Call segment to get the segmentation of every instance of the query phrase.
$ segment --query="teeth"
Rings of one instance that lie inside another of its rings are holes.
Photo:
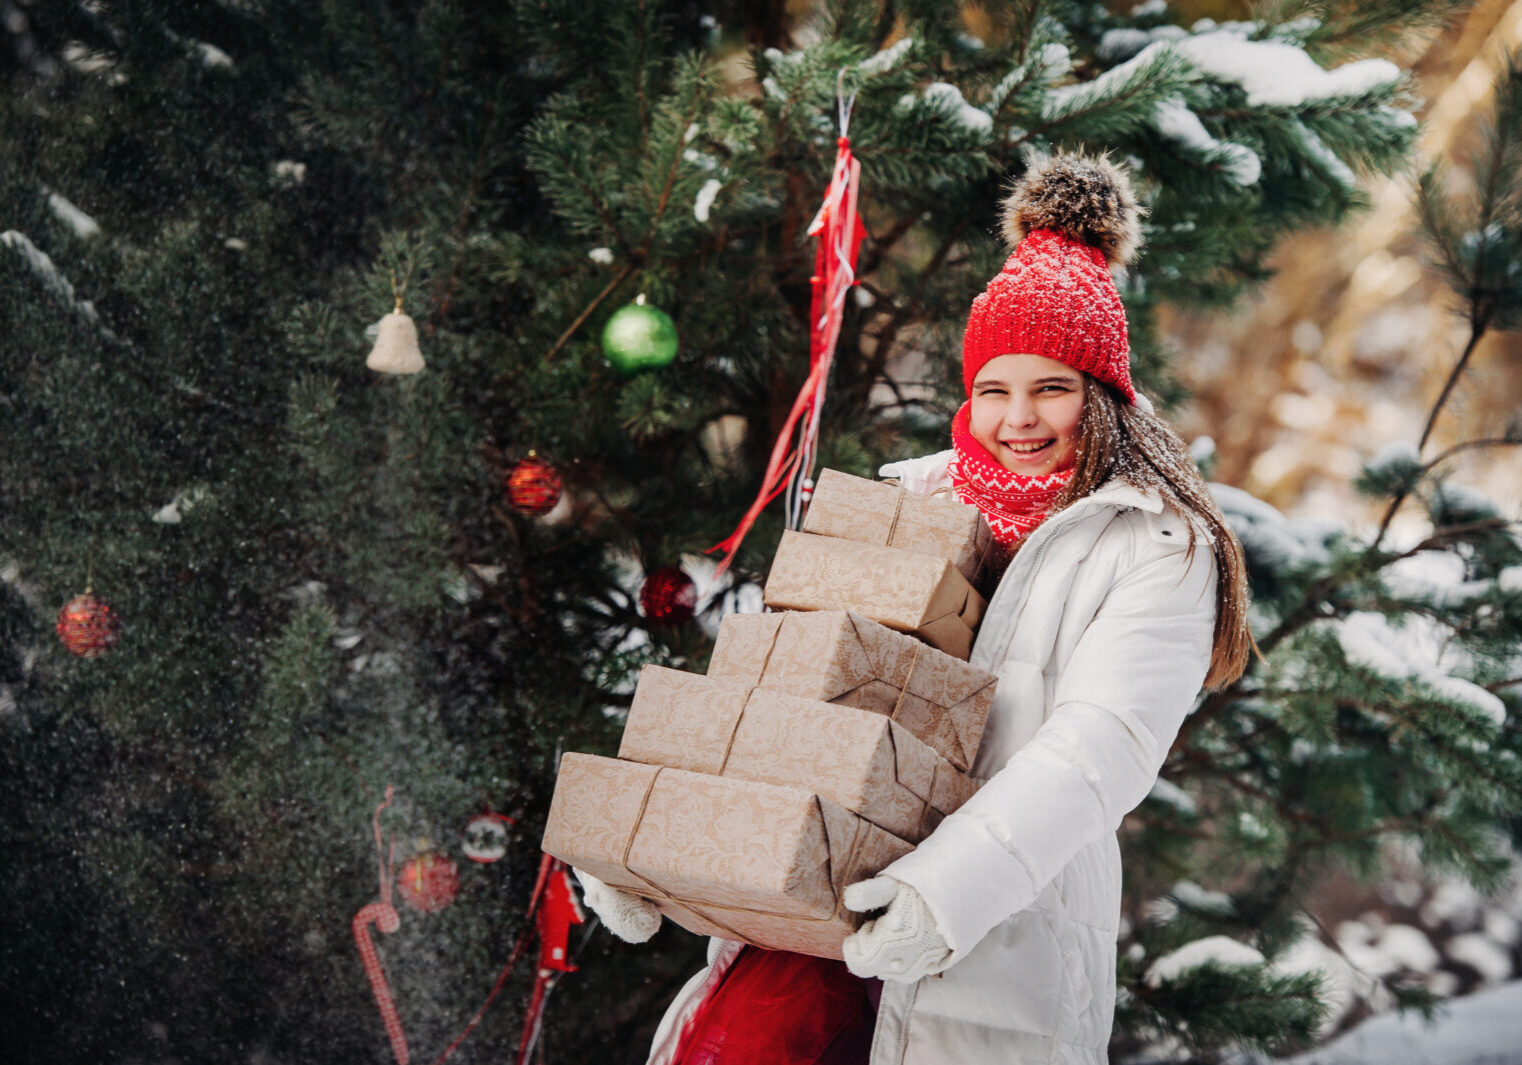
[[[1025,444],[1010,443],[1008,442],[1004,445],[1017,452],[1028,453],[1038,451],[1049,445],[1050,441],[1044,441],[1039,443]]]

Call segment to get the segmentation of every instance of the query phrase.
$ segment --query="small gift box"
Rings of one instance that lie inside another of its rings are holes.
[[[999,550],[980,511],[948,495],[925,495],[910,493],[894,485],[865,479],[828,469],[820,474],[802,528],[804,532],[879,546],[894,547],[947,560],[975,587],[993,567]]]
[[[849,610],[894,629],[913,633],[940,650],[966,661],[970,654],[975,629],[986,602],[948,560],[891,547],[879,547],[807,533],[785,531],[764,589],[765,604],[773,608],[800,610]]]

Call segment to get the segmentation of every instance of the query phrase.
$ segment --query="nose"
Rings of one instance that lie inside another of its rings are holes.
[[[1012,395],[1006,408],[1005,417],[1006,424],[1015,428],[1028,428],[1035,425],[1039,419],[1034,401],[1029,395],[1017,393]]]

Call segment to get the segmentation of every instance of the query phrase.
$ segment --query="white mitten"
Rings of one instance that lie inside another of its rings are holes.
[[[583,901],[602,921],[609,931],[621,940],[635,944],[647,942],[659,928],[662,916],[655,904],[640,896],[610,886],[586,872],[573,868],[573,872],[583,889]]]
[[[951,952],[924,900],[913,887],[889,877],[880,877],[847,886],[843,901],[848,910],[863,913],[886,907],[886,912],[878,918],[865,922],[857,932],[846,938],[843,945],[844,959],[850,971],[860,977],[871,977],[900,982],[913,982],[946,969],[951,964]]]

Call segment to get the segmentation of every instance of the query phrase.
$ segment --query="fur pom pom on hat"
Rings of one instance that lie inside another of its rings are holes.
[[[1079,243],[1099,248],[1111,265],[1124,266],[1132,260],[1140,244],[1139,210],[1125,174],[1106,158],[1091,158],[1079,155],[1062,155],[1035,162],[1016,184],[1002,206],[1003,232],[1011,248],[1017,247],[1030,232],[1044,229],[1058,232]]]
[[[1128,264],[1140,244],[1139,210],[1125,173],[1106,159],[1066,154],[1034,161],[1003,204],[1003,228],[1014,248],[1003,268],[972,305],[964,338],[964,382],[969,396],[976,374],[988,360],[1003,354],[1035,354],[1055,359],[1117,387],[1132,403],[1136,399],[1129,372],[1129,345],[1125,314],[1109,268]]]

